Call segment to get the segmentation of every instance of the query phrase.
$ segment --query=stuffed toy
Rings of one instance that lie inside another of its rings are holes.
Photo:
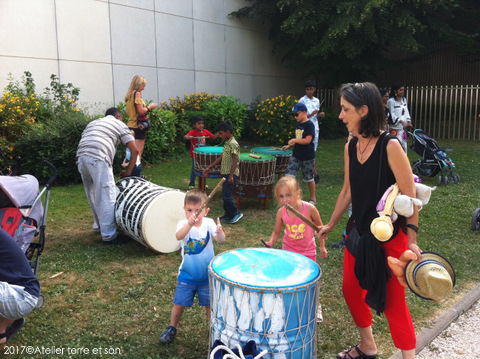
[[[436,187],[432,188],[417,182],[416,183],[416,198],[412,198],[408,196],[401,194],[396,183],[388,188],[377,205],[377,211],[379,216],[372,221],[370,229],[372,233],[379,241],[384,242],[390,239],[393,234],[393,223],[395,222],[399,214],[407,218],[412,216],[414,212],[414,204],[417,205],[419,211],[428,203],[432,192]]]
[[[399,281],[402,286],[407,287],[407,284],[405,279],[404,270],[407,264],[411,260],[417,260],[417,256],[414,252],[410,250],[405,250],[398,259],[391,256],[387,257],[388,264],[393,274],[397,277]]]

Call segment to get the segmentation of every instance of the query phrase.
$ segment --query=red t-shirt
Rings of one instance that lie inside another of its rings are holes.
[[[200,147],[205,147],[206,145],[206,139],[207,137],[211,139],[215,137],[212,133],[205,129],[204,129],[202,133],[195,129],[194,129],[187,133],[188,136],[192,136],[194,137],[191,141],[191,150],[190,155],[192,159],[194,157],[193,152],[195,148]]]

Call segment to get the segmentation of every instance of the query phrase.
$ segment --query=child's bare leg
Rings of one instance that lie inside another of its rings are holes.
[[[172,309],[170,322],[170,326],[172,326],[176,328],[179,321],[184,311],[185,307],[183,306],[177,305],[175,303]]]
[[[315,190],[315,181],[310,181],[312,182],[308,182],[308,186],[310,194],[310,199],[314,200],[315,201],[316,201]]]

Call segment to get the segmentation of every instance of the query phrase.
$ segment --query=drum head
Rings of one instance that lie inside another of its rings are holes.
[[[205,146],[203,147],[198,147],[194,149],[194,153],[209,154],[221,154],[223,151],[223,147],[219,146]]]
[[[157,252],[168,253],[176,251],[180,248],[181,242],[176,239],[176,227],[178,222],[185,218],[185,213],[183,208],[184,204],[185,193],[175,190],[169,190],[155,197],[146,209],[142,219],[142,232],[144,240],[149,247]]]
[[[276,156],[286,156],[290,157],[292,155],[292,151],[290,150],[282,150],[281,148],[269,147],[256,147],[251,150],[252,153],[256,153],[265,154]]]
[[[265,154],[255,154],[253,155],[261,157],[259,158],[250,157],[250,153],[240,153],[240,161],[253,162],[270,162],[275,160],[275,157],[271,155]]]

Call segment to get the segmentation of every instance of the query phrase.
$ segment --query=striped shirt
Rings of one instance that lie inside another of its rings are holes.
[[[117,146],[121,143],[126,144],[134,140],[129,128],[121,121],[112,116],[107,116],[107,117],[95,120],[88,124],[82,134],[82,137],[79,143],[76,156],[89,156],[106,162],[112,166]]]
[[[221,170],[221,175],[229,175],[232,167],[233,161],[232,155],[237,155],[239,157],[240,151],[238,142],[236,141],[234,137],[232,137],[224,143],[224,148],[222,153]],[[239,158],[237,160],[237,165],[233,175],[239,176]]]

